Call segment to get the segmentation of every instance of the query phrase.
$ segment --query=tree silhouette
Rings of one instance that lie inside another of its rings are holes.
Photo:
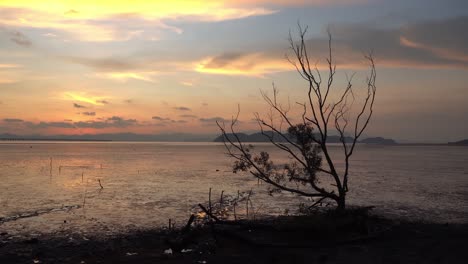
[[[342,91],[334,86],[336,67],[333,56],[331,35],[328,31],[328,56],[326,61],[328,76],[323,83],[321,72],[316,64],[311,64],[312,59],[305,40],[307,29],[298,24],[298,36],[295,40],[290,31],[289,38],[289,45],[293,55],[286,58],[295,68],[300,76],[306,82],[306,103],[296,102],[301,108],[301,113],[290,117],[290,104],[286,107],[277,101],[278,91],[273,83],[273,96],[268,96],[266,92],[260,92],[269,109],[266,119],[255,113],[255,118],[262,133],[271,144],[288,155],[288,162],[274,161],[270,158],[270,154],[264,151],[254,153],[253,146],[248,145],[239,138],[235,130],[235,126],[238,122],[239,110],[227,129],[225,124],[217,122],[223,136],[228,155],[235,159],[233,166],[233,172],[247,171],[260,180],[269,184],[271,193],[285,191],[314,199],[314,206],[326,199],[330,199],[336,202],[337,209],[342,210],[346,209],[346,198],[350,168],[350,159],[354,152],[359,139],[368,125],[372,115],[376,92],[376,72],[373,55],[369,54],[364,56],[369,63],[370,71],[365,84],[365,94],[359,104],[353,91],[352,81],[354,76],[348,77],[346,85]],[[332,157],[330,150],[330,134],[333,129],[338,133],[342,158]],[[335,94],[335,101],[331,100],[331,94]],[[292,119],[301,121],[297,123],[293,123]],[[345,164],[338,168],[337,164]]]

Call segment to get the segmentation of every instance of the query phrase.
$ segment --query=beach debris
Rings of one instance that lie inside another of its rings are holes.
[[[188,253],[194,251],[191,249],[183,249],[182,248],[181,253]]]
[[[168,255],[172,255],[173,253],[172,249],[170,248],[166,250],[164,250],[164,254]]]
[[[128,252],[127,251],[126,256],[131,256],[138,255],[138,253],[134,252]]]

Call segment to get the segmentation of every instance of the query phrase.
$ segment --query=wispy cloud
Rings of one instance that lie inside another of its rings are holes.
[[[12,31],[8,33],[10,34],[10,40],[17,44],[18,45],[26,47],[28,47],[32,45],[32,43],[30,39],[22,33],[18,31]]]
[[[216,122],[226,122],[230,121],[226,119],[221,117],[211,117],[207,118],[200,118],[199,121],[203,123],[216,124]]]
[[[144,71],[140,72],[116,72],[100,73],[96,73],[95,76],[102,78],[113,80],[121,82],[125,82],[132,79],[137,80],[149,82],[155,83],[153,82],[156,82],[155,76],[159,73],[152,71]]]
[[[271,54],[266,54],[262,52],[257,52],[251,53],[245,52],[243,53],[226,53],[216,56],[208,57],[203,59],[197,63],[194,70],[201,73],[227,75],[242,75],[247,76],[262,77],[267,74],[272,73],[291,70],[291,66],[284,58],[283,54],[279,53],[275,55]]]
[[[180,115],[181,118],[197,118],[197,116],[195,115],[187,114],[183,114],[185,115]]]
[[[88,108],[86,106],[75,103],[73,103],[73,106],[76,108]]]
[[[5,69],[13,69],[22,67],[21,65],[15,64],[4,64],[0,63],[0,70]]]
[[[0,23],[9,26],[59,30],[65,32],[73,38],[84,41],[119,41],[131,39],[146,34],[147,39],[157,39],[165,31],[174,32],[180,34],[183,30],[169,24],[165,21],[221,21],[273,14],[276,10],[259,6],[243,5],[230,1],[216,1],[212,0],[202,1],[173,1],[169,2],[157,1],[143,1],[137,0],[130,3],[125,2],[91,1],[85,0],[66,4],[62,1],[48,1],[47,5],[38,5],[28,0],[6,0],[1,2]]]
[[[108,98],[109,97],[99,96],[89,95],[89,94],[82,92],[77,92],[74,91],[70,92],[65,92],[61,95],[61,99],[66,100],[73,101],[77,101],[94,105],[104,105],[110,103],[104,98]]]
[[[22,119],[10,118],[6,118],[2,120],[5,122],[12,123],[24,122],[23,121]]]
[[[162,121],[169,121],[172,119],[168,118],[164,118],[159,116],[153,116],[152,118],[153,120]]]
[[[181,106],[179,107],[174,107],[175,110],[182,111],[191,111],[191,109],[187,107]]]
[[[185,120],[177,120],[170,118],[166,118],[158,116],[153,116],[152,119],[157,121],[159,122],[158,124],[177,123],[181,124],[183,123],[187,123],[187,121]]]
[[[402,28],[400,39],[400,43],[404,46],[427,51],[441,58],[468,63],[468,37],[465,33],[468,26],[468,17],[455,17],[455,18],[433,21],[428,21],[412,24]]]
[[[435,21],[428,21],[406,25],[399,28],[377,28],[362,24],[339,24],[330,26],[333,40],[332,45],[334,60],[340,67],[353,69],[365,66],[362,59],[364,53],[373,51],[379,65],[389,67],[438,68],[442,67],[461,68],[468,68],[468,35],[464,33],[468,25],[468,17],[459,17]],[[226,52],[222,54],[208,57],[196,63],[194,70],[201,73],[227,75],[238,75],[258,77],[263,77],[268,74],[279,72],[296,70],[285,58],[284,55],[294,58],[294,54],[285,54],[282,50],[273,48],[262,51]],[[328,53],[328,40],[325,34],[321,36],[315,36],[306,40],[306,46],[310,48],[308,54],[313,62],[317,64],[318,69],[327,67],[325,59]],[[284,41],[284,48],[289,44]]]

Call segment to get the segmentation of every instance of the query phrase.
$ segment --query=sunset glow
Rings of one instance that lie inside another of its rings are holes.
[[[309,27],[308,47],[319,70],[326,69],[327,43],[326,29],[330,29],[333,39],[334,60],[337,64],[336,85],[344,85],[347,76],[356,73],[356,89],[364,84],[367,66],[362,54],[372,50],[376,58],[379,91],[375,120],[368,130],[369,134],[406,140],[445,141],[462,137],[468,133],[467,83],[468,57],[466,30],[468,15],[463,3],[447,5],[442,1],[379,1],[375,0],[335,1],[312,0],[308,1],[145,1],[141,0],[127,1],[40,1],[4,0],[0,5],[0,134],[10,133],[24,135],[127,133],[153,134],[190,132],[196,134],[219,134],[213,119],[229,120],[241,104],[240,130],[253,131],[258,129],[253,119],[253,112],[266,112],[259,90],[270,90],[272,82],[279,88],[282,101],[303,102],[303,92],[307,87],[285,55],[291,55],[288,49],[288,32],[295,34],[297,21]]]

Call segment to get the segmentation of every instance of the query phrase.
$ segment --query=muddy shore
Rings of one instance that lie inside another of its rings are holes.
[[[183,228],[171,230],[164,229],[140,231],[129,234],[89,239],[77,236],[63,234],[22,239],[10,239],[7,232],[0,233],[0,263],[465,263],[468,258],[466,243],[468,236],[468,224],[441,224],[390,220],[377,217],[337,218],[310,216],[289,216],[252,221],[247,221],[236,223],[217,223],[200,226],[191,226],[189,230]]]

